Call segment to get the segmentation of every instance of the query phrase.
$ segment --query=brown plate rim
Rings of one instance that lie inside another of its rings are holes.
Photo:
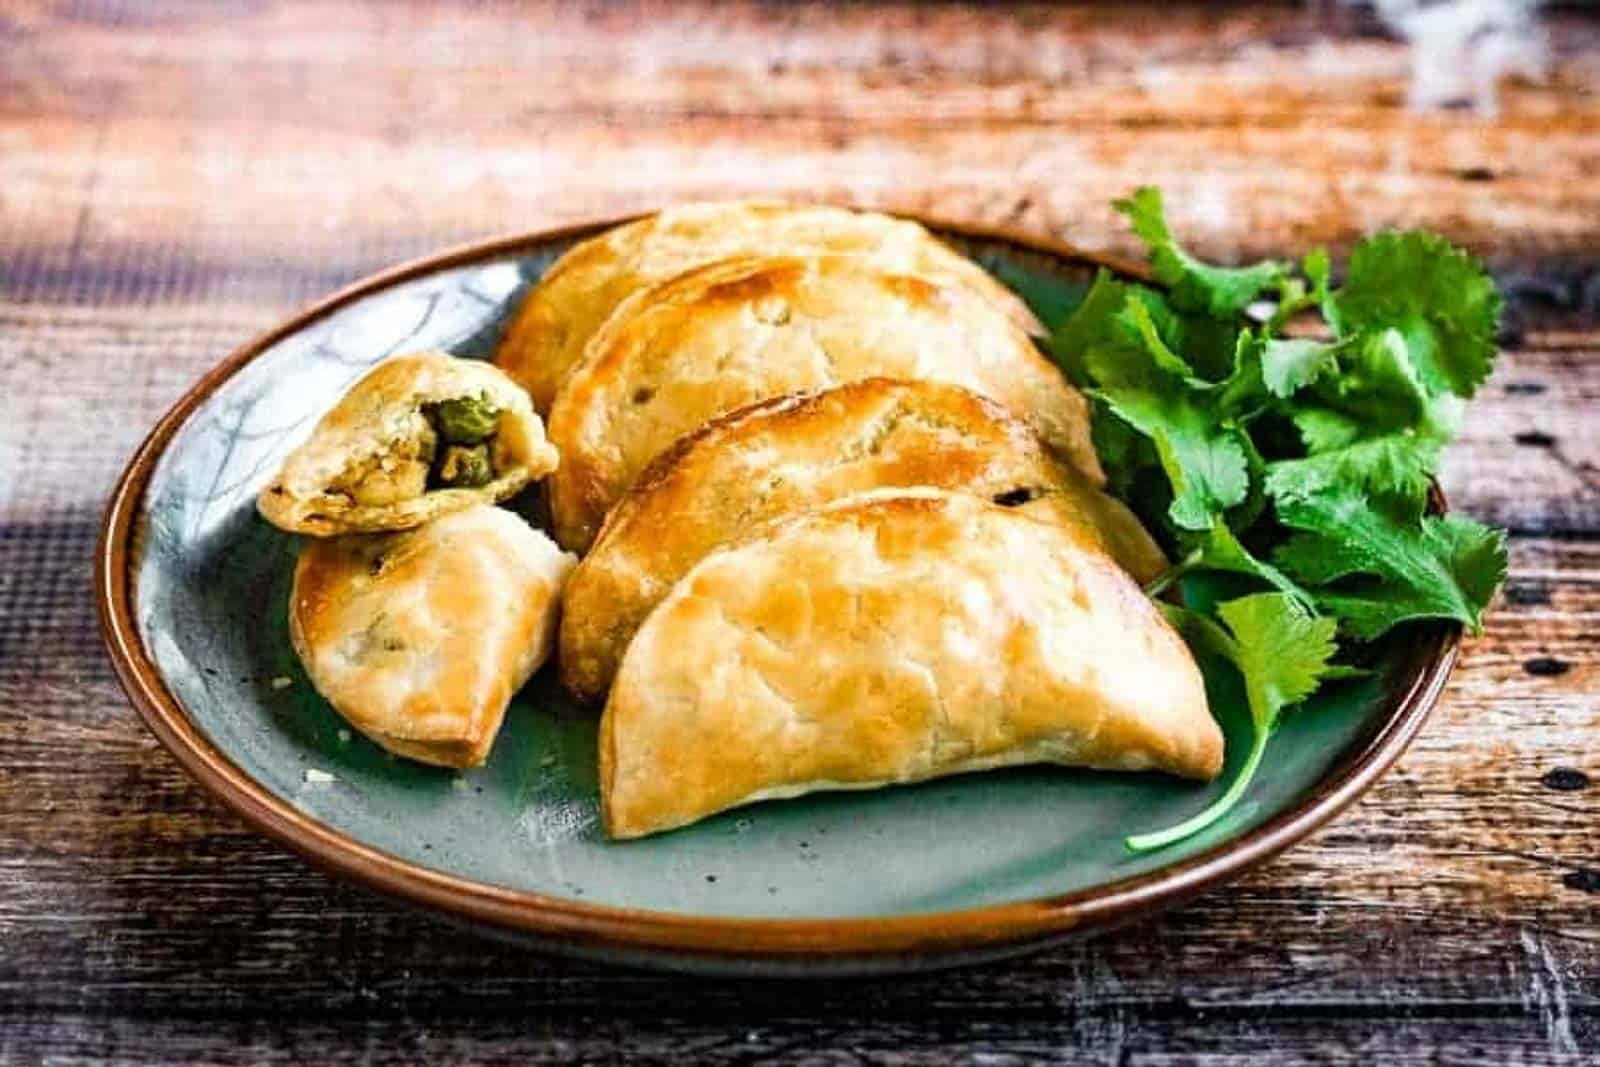
[[[1402,754],[1439,698],[1459,653],[1461,627],[1436,624],[1420,631],[1405,668],[1413,677],[1390,715],[1342,757],[1307,798],[1248,832],[1153,872],[1057,896],[956,911],[878,918],[797,919],[716,917],[605,906],[501,887],[434,871],[372,848],[319,822],[268,791],[212,744],[187,717],[145,648],[135,623],[130,552],[143,493],[155,466],[188,416],[231,376],[275,343],[363,296],[427,274],[593,234],[640,216],[636,214],[539,230],[470,243],[414,260],[353,282],[236,349],[185,393],[137,448],[109,499],[95,555],[94,589],[102,635],[120,683],[152,733],[202,787],[255,828],[328,872],[446,916],[586,954],[659,961],[685,959],[717,964],[779,962],[793,965],[853,962],[893,966],[895,961],[991,956],[1124,923],[1184,901],[1271,858],[1320,828],[1361,795]],[[1020,250],[1139,276],[1143,268],[1109,256],[1086,252],[1056,238],[897,211],[937,232],[1009,244]]]

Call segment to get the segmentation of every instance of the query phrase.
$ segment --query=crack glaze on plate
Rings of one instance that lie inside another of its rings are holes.
[[[463,773],[425,767],[390,756],[350,728],[311,687],[288,642],[286,608],[298,540],[258,518],[253,499],[287,453],[349,384],[386,355],[428,347],[485,359],[520,293],[565,247],[552,242],[534,256],[489,258],[441,269],[368,293],[272,344],[220,384],[179,428],[152,472],[135,526],[132,603],[138,631],[166,686],[198,729],[248,776],[301,811],[363,844],[427,869],[483,883],[583,903],[716,918],[890,918],[1054,897],[1150,873],[1233,839],[1305,800],[1344,754],[1394,707],[1396,664],[1370,680],[1327,688],[1279,728],[1245,803],[1207,832],[1164,851],[1132,856],[1121,847],[1123,835],[1165,827],[1189,816],[1222,792],[1250,740],[1241,692],[1227,684],[1209,693],[1228,738],[1228,766],[1208,787],[1161,776],[1028,767],[867,792],[824,794],[737,809],[676,832],[618,845],[604,841],[598,823],[595,714],[567,703],[547,667],[516,697],[486,766]],[[1001,241],[967,240],[964,247],[1032,303],[1046,321],[1059,320],[1083,297],[1091,269]]]

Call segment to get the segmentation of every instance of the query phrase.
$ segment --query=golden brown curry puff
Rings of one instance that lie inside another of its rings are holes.
[[[767,520],[874,488],[932,486],[998,499],[1069,527],[1112,556],[1143,585],[1167,566],[1162,552],[1128,509],[1052,457],[1027,425],[1004,408],[958,386],[926,381],[898,381],[874,378],[815,393],[790,395],[753,405],[701,427],[657,458],[610,513],[597,540],[569,581],[564,597],[559,659],[564,682],[580,699],[596,701],[605,694],[630,639],[654,606],[703,557]]]
[[[574,246],[551,267],[516,312],[495,355],[495,362],[528,390],[538,411],[547,413],[566,372],[580,361],[587,341],[625,297],[638,290],[722,258],[750,255],[850,254],[867,256],[880,267],[971,287],[1031,332],[1043,332],[1025,304],[976,265],[952,250],[915,222],[834,207],[745,201],[682,205],[616,228]]]
[[[1008,406],[1029,421],[1049,446],[1097,486],[1104,480],[1091,440],[1088,405],[1014,323],[968,288],[882,270],[860,257],[752,258],[720,261],[629,297],[592,339],[581,364],[566,378],[550,414],[549,432],[563,459],[549,486],[556,538],[566,547],[580,551],[591,543],[604,516],[650,461],[683,434],[718,416],[771,396],[832,386],[873,376],[937,380],[965,386]]]
[[[277,478],[258,496],[259,512],[284,530],[318,536],[405,529],[476,504],[502,501],[557,467],[557,455],[524,391],[492,365],[434,351],[386,359],[354,384],[317,425],[309,439],[288,456]]]
[[[576,560],[510,512],[480,504],[407,532],[317,540],[307,543],[296,568],[290,607],[290,638],[314,686],[353,726],[389,751],[426,763],[452,767],[473,767],[485,761],[511,697],[547,658],[553,644],[561,587]]]
[[[629,838],[678,827],[735,805],[826,789],[862,789],[1032,761],[1118,770],[1157,769],[1190,778],[1211,779],[1221,770],[1224,739],[1207,706],[1201,676],[1184,643],[1124,570],[1061,527],[969,495],[917,490],[871,493],[779,521],[738,545],[714,552],[694,567],[648,617],[626,652],[603,715],[599,739],[603,823],[611,837]]]

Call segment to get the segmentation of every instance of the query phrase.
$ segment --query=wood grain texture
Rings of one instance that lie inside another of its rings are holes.
[[[0,1062],[296,1061],[677,1062],[1193,1062],[1581,1063],[1600,1057],[1600,425],[1600,20],[1556,13],[1550,81],[1509,87],[1499,119],[1405,112],[1403,47],[1295,7],[708,4],[41,3],[0,3]],[[1164,184],[1179,228],[1204,255],[1290,254],[1317,240],[1341,248],[1378,225],[1432,225],[1486,255],[1513,298],[1505,355],[1445,465],[1453,505],[1513,531],[1511,581],[1484,637],[1471,642],[1443,703],[1408,755],[1362,803],[1313,840],[1230,888],[1126,932],[1012,963],[913,980],[809,984],[694,982],[554,960],[487,943],[314,874],[206,800],[144,731],[118,690],[94,633],[88,562],[104,497],[127,455],[164,408],[226,351],[313,297],[366,271],[458,240],[693,197],[777,192],[909,207],[1058,234],[1088,247],[1134,251],[1106,202],[1142,180]]]

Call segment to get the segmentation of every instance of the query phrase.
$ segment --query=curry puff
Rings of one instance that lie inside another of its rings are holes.
[[[289,455],[279,474],[257,499],[261,515],[285,530],[319,536],[406,529],[476,504],[503,501],[556,468],[558,456],[526,394],[499,370],[485,362],[454,358],[441,352],[424,352],[385,360],[357,382],[319,422],[308,440]]]
[[[927,381],[898,381],[874,378],[815,393],[790,395],[753,405],[699,428],[656,459],[610,514],[597,541],[574,573],[564,595],[559,657],[563,681],[578,698],[597,702],[604,694],[630,639],[654,606],[703,557],[768,520],[876,488],[925,486],[964,490],[1060,523],[1113,558],[1143,585],[1168,566],[1163,553],[1130,510],[1051,455],[1024,421],[1000,406],[958,386]]]
[[[846,254],[866,257],[885,269],[917,274],[970,288],[1032,333],[1043,331],[1025,304],[976,265],[949,248],[916,222],[835,207],[760,201],[682,205],[616,228],[576,245],[550,268],[521,304],[496,353],[495,362],[529,391],[538,412],[548,412],[564,375],[578,363],[590,338],[622,300],[633,292],[723,258],[760,254],[777,255]]]
[[[388,751],[426,763],[463,769],[484,763],[512,696],[548,657],[553,643],[561,587],[576,560],[509,511],[480,504],[407,532],[309,541],[298,561],[290,604],[290,638],[315,688],[356,728]]]
[[[936,380],[961,385],[1004,404],[1027,420],[1058,455],[1096,486],[1104,477],[1091,441],[1088,403],[1004,313],[966,287],[919,276],[889,272],[859,257],[750,257],[720,261],[629,297],[591,340],[581,364],[565,379],[550,414],[549,432],[563,459],[549,486],[556,540],[571,550],[589,546],[607,513],[651,461],[681,436],[709,420],[771,396],[832,386],[869,377]]]
[[[736,805],[823,790],[872,788],[968,771],[1034,762],[1117,770],[1157,769],[1193,779],[1212,779],[1221,769],[1224,739],[1207,706],[1201,675],[1183,642],[1137,585],[1110,558],[1056,525],[966,494],[921,490],[868,493],[776,522],[743,542],[703,558],[652,612],[627,650],[604,712],[600,732],[600,784],[604,826],[614,838],[631,838],[679,827]]]

